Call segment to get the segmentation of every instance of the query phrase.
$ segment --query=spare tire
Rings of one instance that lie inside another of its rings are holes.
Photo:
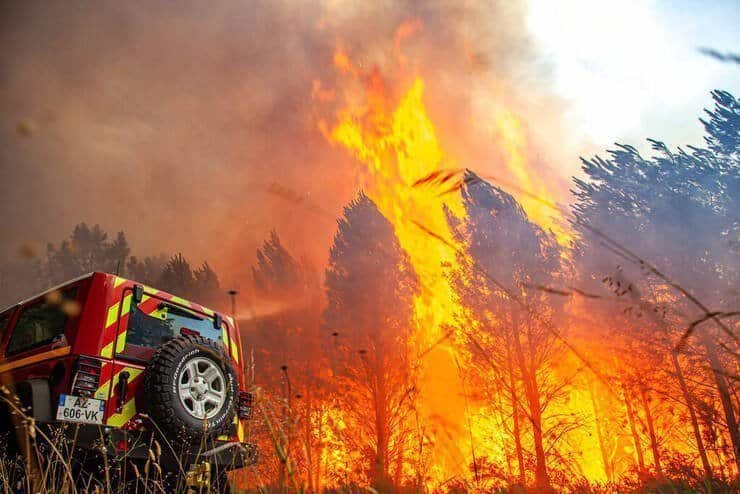
[[[145,404],[148,413],[162,433],[169,439],[177,437],[185,441],[212,439],[229,431],[235,412],[238,387],[236,374],[222,344],[200,336],[186,335],[169,341],[159,348],[145,372],[143,383]]]

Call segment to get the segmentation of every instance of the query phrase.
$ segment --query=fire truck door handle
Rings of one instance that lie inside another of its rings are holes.
[[[119,375],[117,386],[118,387],[117,392],[118,398],[116,410],[117,413],[120,413],[124,404],[126,400],[127,389],[128,381],[130,374],[126,371],[122,371]]]

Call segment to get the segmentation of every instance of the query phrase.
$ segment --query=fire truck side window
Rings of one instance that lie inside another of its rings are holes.
[[[6,350],[8,356],[51,343],[56,338],[63,334],[68,317],[62,309],[63,305],[58,302],[48,301],[39,301],[23,308],[20,313]],[[63,292],[61,300],[67,300],[74,299],[76,294],[76,288]]]

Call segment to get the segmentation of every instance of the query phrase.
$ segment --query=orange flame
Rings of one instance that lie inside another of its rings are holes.
[[[342,48],[338,46],[332,59],[337,70],[363,85],[359,96],[352,85],[338,90],[328,90],[316,82],[312,91],[316,101],[346,101],[346,107],[338,113],[335,125],[319,122],[321,133],[331,142],[349,150],[360,165],[360,185],[393,226],[401,246],[406,252],[420,280],[421,289],[415,301],[414,340],[415,362],[422,361],[419,406],[424,422],[424,445],[433,451],[426,475],[427,485],[438,485],[454,476],[469,479],[473,446],[476,455],[500,464],[511,463],[511,453],[504,445],[510,426],[503,417],[497,417],[485,403],[465,403],[463,397],[464,383],[457,365],[467,360],[463,350],[447,343],[444,331],[463,314],[445,275],[446,269],[458,267],[454,240],[449,229],[447,213],[462,219],[466,213],[458,191],[460,168],[443,150],[438,139],[438,132],[424,104],[425,82],[418,76],[407,79],[407,91],[398,98],[385,80],[376,66],[369,71],[354,63]],[[622,414],[619,399],[597,400],[599,382],[590,375],[584,375],[570,390],[566,401],[555,405],[555,416],[594,417],[593,421],[570,433],[567,448],[577,459],[572,463],[573,473],[594,480],[606,480],[624,469],[632,452],[627,440],[621,437],[609,437],[602,442],[606,427],[617,422]],[[531,166],[527,129],[517,114],[505,109],[494,111],[492,123],[488,129],[503,157],[502,167],[515,185],[503,184],[519,201],[530,219],[553,234],[566,253],[573,240],[571,231],[564,223],[550,186]],[[402,70],[407,63],[401,52],[401,44],[424,27],[420,21],[410,21],[400,25],[394,36],[395,55]],[[565,380],[581,363],[571,355],[553,370]],[[576,313],[588,312],[573,300],[569,311]],[[429,232],[443,240],[430,238]],[[477,324],[471,321],[471,331]]]
[[[437,133],[423,103],[424,82],[418,77],[414,80],[410,89],[393,110],[392,102],[379,71],[375,69],[365,79],[365,99],[363,105],[344,110],[328,136],[330,140],[349,149],[364,166],[361,176],[362,187],[392,224],[401,245],[408,254],[421,283],[421,291],[415,301],[416,348],[427,348],[440,338],[442,325],[452,321],[457,309],[452,291],[444,275],[443,266],[456,264],[455,252],[442,243],[433,241],[415,223],[421,224],[452,242],[443,205],[455,216],[463,215],[464,211],[459,194],[448,194],[442,202],[438,191],[430,187],[413,187],[416,182],[439,170],[454,169],[454,164],[445,156],[437,139]],[[422,380],[424,408],[428,419],[444,424],[445,430],[460,428],[464,409],[449,397],[458,393],[460,385],[450,347],[441,345],[425,357],[426,368]],[[439,457],[438,463],[447,459],[446,465],[432,465],[439,480],[459,459],[460,453],[456,438],[449,438],[449,450]],[[433,443],[435,434],[432,429],[428,435]]]
[[[532,173],[527,160],[527,136],[523,125],[520,119],[510,112],[502,111],[496,115],[492,130],[494,138],[504,152],[507,159],[506,166],[516,182],[519,190],[513,192],[531,220],[545,229],[553,232],[559,244],[565,247],[570,246],[573,239],[572,234],[564,223],[561,213],[553,207],[557,204],[542,178]]]

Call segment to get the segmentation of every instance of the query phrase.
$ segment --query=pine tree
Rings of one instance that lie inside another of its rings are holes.
[[[619,274],[621,288],[630,287],[630,294],[637,303],[647,303],[663,314],[647,325],[633,320],[633,337],[650,328],[655,340],[666,339],[662,349],[675,371],[674,385],[686,406],[705,473],[711,473],[694,409],[695,405],[683,374],[686,362],[670,355],[684,330],[692,321],[706,315],[695,302],[675,289],[676,284],[713,311],[734,310],[740,300],[736,288],[740,282],[740,251],[737,247],[740,234],[740,101],[725,91],[713,91],[715,109],[706,111],[708,118],[704,120],[706,148],[695,148],[670,150],[660,141],[650,139],[655,155],[646,158],[630,145],[620,145],[605,158],[597,157],[582,161],[586,179],[575,179],[577,202],[574,207],[581,239],[579,261],[583,284],[593,279],[608,279],[610,289],[615,289],[615,266]],[[737,357],[731,349],[738,345],[713,320],[694,329],[694,336],[683,343],[684,350],[694,345],[704,353],[724,416],[724,428],[733,446],[735,467],[740,471],[740,434],[726,371]],[[642,259],[655,266],[673,282],[672,287],[662,278],[647,270],[643,262],[631,264],[604,248],[602,233],[617,240]],[[641,316],[644,310],[633,311]]]
[[[160,277],[169,259],[164,253],[157,256],[148,256],[142,259],[132,255],[128,260],[125,266],[124,275],[129,278],[148,285],[155,285],[157,281]]]
[[[184,257],[181,252],[170,258],[163,270],[156,284],[157,288],[185,298],[190,298],[193,293],[195,279],[190,264]]]
[[[368,474],[374,485],[382,491],[390,484],[390,466],[396,464],[394,455],[404,438],[406,416],[415,394],[412,371],[408,358],[408,344],[413,325],[413,298],[417,290],[417,279],[406,254],[401,248],[391,225],[367,196],[362,193],[345,208],[331,248],[325,283],[328,305],[324,313],[325,325],[337,341],[332,355],[336,375],[342,384],[338,398],[343,402],[342,408],[355,432],[353,439],[360,450],[369,452]]]
[[[448,215],[453,235],[464,249],[458,256],[458,268],[450,273],[451,283],[465,312],[460,331],[473,356],[473,363],[482,371],[484,384],[492,374],[499,383],[492,392],[492,400],[505,389],[511,409],[502,415],[512,416],[512,432],[518,467],[518,481],[524,483],[525,477],[521,430],[530,424],[535,456],[535,481],[538,486],[549,485],[546,451],[553,446],[544,444],[545,432],[557,437],[558,431],[572,424],[561,422],[549,424],[554,430],[546,430],[546,411],[550,402],[563,397],[557,394],[548,394],[547,368],[556,353],[557,342],[550,327],[552,311],[558,304],[531,287],[552,285],[560,269],[560,252],[554,237],[530,221],[521,207],[512,196],[482,180],[469,170],[465,175],[462,197],[466,215],[463,219]],[[470,324],[480,329],[475,337],[465,327]]]
[[[224,298],[224,293],[222,289],[217,275],[206,260],[199,268],[193,270],[193,280],[192,297],[194,301],[209,306],[220,306]]]

